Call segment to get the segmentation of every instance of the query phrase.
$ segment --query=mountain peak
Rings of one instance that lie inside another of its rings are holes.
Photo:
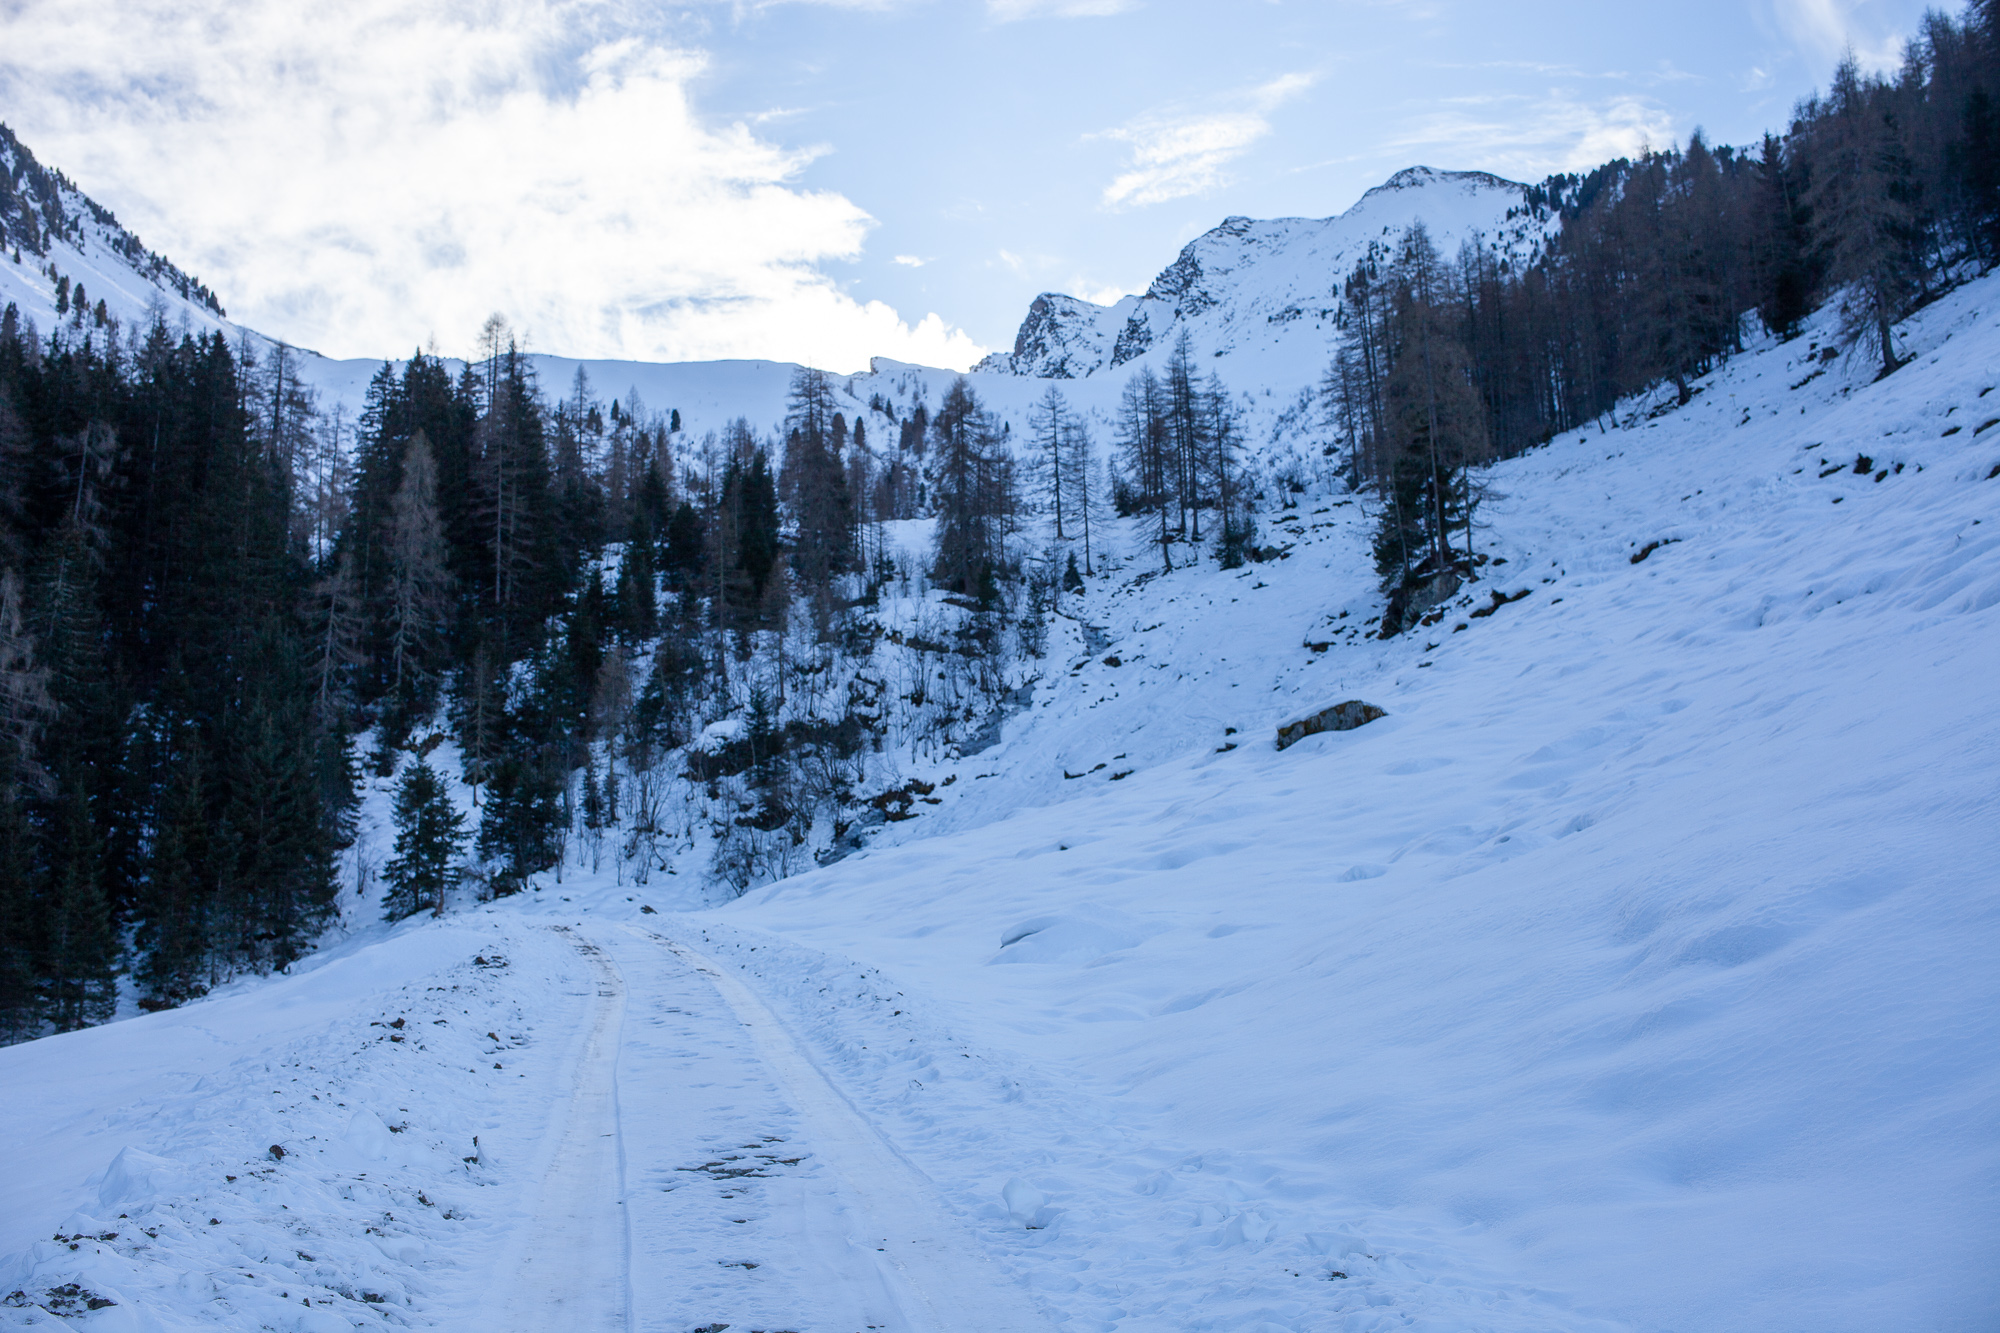
[[[1487,172],[1444,170],[1418,165],[1397,172],[1381,185],[1370,190],[1363,197],[1385,192],[1395,192],[1446,183],[1454,183],[1483,188],[1522,191],[1526,186]]]
[[[1335,218],[1259,220],[1232,214],[1185,246],[1143,293],[1106,307],[1058,293],[1042,293],[1032,302],[1010,353],[990,356],[976,369],[989,373],[1069,380],[1116,368],[1168,345],[1185,328],[1203,353],[1215,357],[1248,347],[1295,362],[1311,380],[1327,357],[1338,284],[1373,250],[1391,245],[1412,224],[1421,219],[1445,254],[1471,239],[1523,255],[1544,240],[1550,225],[1523,210],[1527,187],[1485,172],[1447,171],[1420,165],[1400,170]]]

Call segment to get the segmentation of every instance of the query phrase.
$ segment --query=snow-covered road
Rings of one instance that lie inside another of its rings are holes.
[[[574,1052],[566,1079],[567,1094],[554,1102],[544,1142],[531,1171],[533,1201],[528,1221],[514,1230],[491,1288],[495,1298],[482,1322],[493,1330],[528,1333],[560,1328],[578,1333],[620,1333],[632,1327],[630,1235],[626,1224],[627,1192],[618,1071],[628,990],[618,968],[597,946],[579,938],[575,942],[593,968],[591,999],[577,1031],[561,1042]],[[553,929],[575,939],[566,926]]]
[[[1049,1326],[1016,1284],[1002,1274],[947,1208],[933,1183],[907,1161],[827,1078],[766,1004],[738,977],[681,943],[657,932],[627,928],[610,935],[606,951],[625,960],[633,975],[647,975],[648,1002],[681,1016],[686,1037],[698,1023],[710,1036],[707,1058],[771,1084],[793,1129],[777,1155],[754,1124],[735,1115],[711,1118],[699,1128],[707,1142],[743,1139],[740,1151],[761,1167],[814,1162],[816,1187],[787,1201],[767,1201],[759,1226],[737,1237],[737,1245],[780,1257],[780,1265],[762,1282],[779,1289],[764,1294],[766,1302],[790,1303],[794,1322],[836,1322],[825,1317],[841,1309],[847,1323],[919,1333],[1029,1333]],[[673,1115],[686,1080],[656,1068],[649,1077],[630,1076],[626,1096],[633,1107]],[[638,1223],[644,1242],[635,1248],[635,1266],[644,1272],[657,1269],[656,1249],[675,1251],[687,1244],[687,1231]],[[784,1259],[809,1260],[804,1287],[786,1281]],[[683,996],[687,1009],[664,1003]],[[764,1272],[768,1258],[745,1274]],[[642,1317],[636,1327],[656,1327]]]
[[[500,909],[457,923],[414,924],[382,944],[204,1006],[198,1028],[180,1011],[5,1051],[10,1091],[42,1081],[41,1122],[11,1140],[45,1175],[43,1194],[5,1220],[15,1237],[52,1236],[18,1255],[0,1327],[335,1329],[413,1324],[541,1333],[712,1328],[839,1333],[1026,1333],[1051,1327],[1018,1282],[999,1269],[934,1186],[836,1089],[768,1006],[732,973],[664,932],[592,917],[552,920]],[[62,1054],[124,1079],[62,1078]],[[244,1045],[282,1050],[279,1060],[239,1057]],[[116,1159],[91,1175],[92,1144]]]

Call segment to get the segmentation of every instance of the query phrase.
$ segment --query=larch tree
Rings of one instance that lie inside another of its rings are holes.
[[[427,436],[421,429],[413,435],[404,453],[401,483],[391,499],[386,546],[390,566],[389,643],[392,696],[399,706],[414,713],[425,711],[434,699],[437,659],[450,608],[450,576],[444,530],[438,513],[436,467]]]
[[[1882,375],[1890,374],[1901,364],[1893,345],[1893,326],[1920,293],[1924,278],[1924,229],[1918,207],[1920,189],[1895,113],[1883,91],[1866,83],[1851,52],[1835,74],[1828,112],[1815,131],[1816,172],[1809,195],[1817,237],[1826,257],[1829,282],[1847,287],[1844,330],[1850,341],[1878,352]]]
[[[1015,505],[1011,459],[1004,453],[995,423],[962,375],[949,388],[931,425],[930,486],[937,522],[931,578],[939,587],[988,600],[993,583],[1007,564],[1005,540]]]
[[[1056,540],[1067,540],[1065,502],[1072,471],[1068,458],[1068,448],[1076,429],[1076,422],[1060,389],[1052,385],[1030,409],[1028,418],[1037,465],[1036,480],[1053,515]]]

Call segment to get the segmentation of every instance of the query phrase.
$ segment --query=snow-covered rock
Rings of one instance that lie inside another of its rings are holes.
[[[1255,352],[1262,360],[1295,348],[1301,354],[1280,358],[1285,365],[1302,359],[1314,370],[1323,364],[1340,282],[1371,253],[1387,255],[1411,224],[1423,221],[1440,253],[1450,259],[1465,242],[1492,248],[1513,259],[1532,253],[1554,230],[1555,221],[1530,209],[1525,186],[1485,173],[1440,171],[1420,166],[1401,171],[1337,217],[1315,220],[1229,218],[1185,247],[1143,294],[1105,307],[1053,292],[1035,298],[1010,354],[990,356],[978,368],[985,373],[1074,380],[1118,368],[1172,342],[1184,328],[1205,365],[1214,357]]]

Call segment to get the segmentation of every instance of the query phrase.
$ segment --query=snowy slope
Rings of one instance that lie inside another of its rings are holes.
[[[1343,1226],[1400,1255],[1398,1306],[1435,1301],[1442,1272],[1481,1260],[1552,1290],[1579,1311],[1645,1329],[1980,1328],[1996,1306],[1996,1002],[1994,616],[2000,605],[1999,289],[1988,279],[1912,321],[1919,361],[1879,386],[1803,341],[1738,359],[1685,410],[1573,435],[1497,471],[1488,550],[1507,560],[1426,636],[1380,644],[1343,630],[1371,615],[1357,511],[1323,502],[1302,515],[1291,561],[1239,575],[1192,571],[1092,595],[1081,613],[1110,634],[996,750],[958,767],[963,795],[899,834],[908,844],[762,890],[725,915],[735,926],[869,964],[1062,1087],[1091,1087],[1116,1118],[1226,1166],[1159,1183],[1181,1199],[1180,1246],[1231,1248],[1230,1220],[1253,1216],[1275,1230],[1232,1270],[1285,1327],[1319,1327],[1328,1314],[1281,1281]],[[1094,1144],[1045,1151],[1028,1179],[1080,1220],[1047,1246],[1105,1276],[1074,1308],[1105,1322],[1160,1279],[1117,1281],[1133,1160]],[[1274,753],[1273,725],[1345,697],[1386,707],[1385,722]],[[1189,1267],[1182,1320],[1222,1299]],[[1530,595],[1477,620],[1493,591]]]
[[[0,309],[11,303],[45,333],[66,320],[57,310],[59,280],[68,277],[72,289],[81,283],[92,311],[99,300],[120,324],[143,327],[157,311],[173,325],[184,321],[196,331],[233,330],[214,294],[121,226],[111,212],[84,195],[67,177],[40,164],[4,125],[0,127]],[[88,317],[73,317],[78,327],[94,327]]]
[[[1428,632],[1374,640],[1363,506],[1327,492],[1265,522],[1289,557],[1243,571],[1151,572],[1143,532],[1066,612],[1033,703],[985,753],[908,769],[938,783],[936,800],[852,857],[713,910],[688,875],[637,888],[575,866],[539,892],[440,922],[369,928],[296,970],[177,1010],[0,1051],[0,1133],[16,1161],[0,1210],[0,1321],[93,1328],[587,1327],[788,1329],[1475,1330],[1814,1333],[1987,1329],[2000,1297],[1995,1265],[2000,951],[2000,737],[1992,665],[2000,582],[2000,283],[1988,278],[1935,303],[1901,331],[1914,362],[1881,384],[1806,337],[1739,356],[1678,411],[1648,401],[1492,471],[1484,573]],[[1349,697],[1387,710],[1374,725],[1274,751],[1275,725]],[[537,1256],[557,1277],[523,1291]]]
[[[1440,254],[1451,260],[1466,241],[1518,258],[1533,251],[1558,224],[1529,211],[1525,187],[1484,173],[1412,168],[1401,171],[1335,218],[1256,220],[1233,216],[1187,245],[1142,296],[1103,307],[1051,292],[1035,299],[1010,354],[990,356],[978,368],[984,372],[1073,380],[1117,370],[1151,352],[1165,351],[1183,329],[1202,358],[1255,357],[1262,383],[1271,383],[1274,373],[1302,383],[1316,377],[1328,359],[1339,285],[1371,253],[1387,257],[1411,225],[1422,220]]]

